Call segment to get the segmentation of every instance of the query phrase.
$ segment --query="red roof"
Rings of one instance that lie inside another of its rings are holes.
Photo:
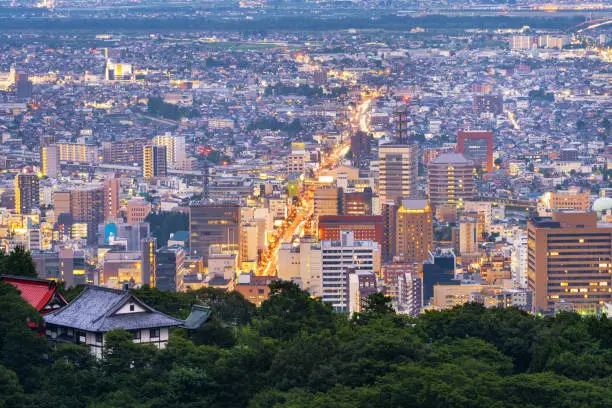
[[[44,308],[53,298],[57,291],[57,287],[55,282],[42,279],[31,278],[12,276],[0,276],[0,281],[8,283],[16,287],[21,293],[22,298],[23,298],[38,311],[41,312]],[[59,293],[57,294],[63,302],[67,303]]]

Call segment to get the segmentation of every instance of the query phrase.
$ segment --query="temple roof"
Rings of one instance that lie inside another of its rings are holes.
[[[61,295],[57,291],[57,286],[55,282],[48,280],[35,278],[7,275],[0,275],[0,281],[6,282],[16,287],[21,293],[22,298],[26,300],[31,305],[39,312],[43,312],[43,310],[55,296],[61,306],[67,303]]]
[[[95,332],[105,332],[115,329],[133,330],[183,325],[184,321],[173,318],[155,310],[142,302],[133,295],[126,291],[110,289],[96,286],[87,286],[84,291],[69,304],[44,316],[46,323],[61,326],[70,327],[81,330]],[[137,312],[118,313],[122,307],[129,303],[133,303],[140,306]]]

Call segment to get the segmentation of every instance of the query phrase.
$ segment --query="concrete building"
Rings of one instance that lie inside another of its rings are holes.
[[[143,199],[132,199],[127,202],[126,217],[127,223],[140,223],[144,222],[151,210],[151,204]]]
[[[383,243],[383,216],[365,215],[354,216],[348,215],[321,215],[318,223],[319,231],[319,240],[340,240],[341,231],[351,230],[354,234],[356,240],[370,240],[382,245]]]
[[[368,297],[378,292],[377,280],[377,276],[374,272],[368,271],[357,271],[349,270],[348,277],[348,311],[350,314],[362,312],[366,301]]]
[[[52,178],[56,178],[58,175],[60,167],[59,162],[59,151],[58,147],[54,145],[44,146],[41,149],[41,171],[44,176]]]
[[[320,187],[315,190],[314,195],[314,214],[317,219],[324,215],[332,215],[336,216],[342,214],[343,204],[343,191],[341,188],[333,187]]]
[[[106,220],[111,220],[115,219],[119,216],[120,204],[120,179],[112,179],[104,182],[104,216]]]
[[[433,243],[433,218],[431,209],[427,200],[417,199],[403,199],[398,209],[396,219],[396,246],[395,255],[410,262],[421,262],[428,259],[429,253],[432,249]]]
[[[550,192],[544,193],[538,202],[537,207],[539,217],[540,216],[551,216],[553,212],[568,210],[571,211],[580,211],[585,212],[591,210],[590,191],[584,191],[579,187],[571,187],[567,190],[562,190],[554,192]]]
[[[358,241],[354,239],[354,234],[350,231],[342,231],[340,240],[326,240],[321,242],[321,254],[322,300],[331,304],[336,311],[348,311],[349,303],[348,291],[349,275],[349,269],[358,272],[367,272],[376,273],[380,264],[380,246],[372,241]]]
[[[241,236],[241,207],[237,204],[214,204],[195,202],[189,206],[190,248],[191,254],[195,256],[203,257],[206,266],[208,263],[207,259],[212,245],[218,245],[223,247],[230,251],[240,252]]]
[[[485,172],[493,172],[493,133],[488,131],[474,130],[469,131],[459,131],[457,138],[457,145],[456,149],[458,153],[462,154],[466,159],[471,160],[476,167],[481,167]]]
[[[593,314],[599,312],[612,298],[612,224],[597,225],[596,213],[574,212],[558,212],[549,217],[538,217],[529,221],[527,230],[528,238],[528,266],[527,271],[528,289],[534,292],[534,309],[535,313],[554,311],[557,303],[565,302],[581,313]]]
[[[167,177],[167,150],[165,146],[160,146],[154,145],[152,146],[145,146],[143,149],[143,161],[142,165],[143,177],[147,179],[158,177]]]
[[[434,209],[440,206],[447,206],[451,205],[461,209],[464,202],[473,199],[475,190],[473,169],[474,171],[474,163],[458,153],[447,153],[440,156],[428,164],[428,184],[430,204]]]
[[[40,202],[39,180],[36,174],[22,173],[18,173],[15,177],[14,183],[15,193],[15,209],[18,214],[30,214],[34,208],[39,206]]]
[[[418,160],[419,149],[417,144],[408,145],[399,144],[384,144],[379,147],[379,189],[378,191],[381,204],[399,199],[408,198],[415,198],[417,186]]]
[[[184,260],[186,253],[182,247],[176,246],[169,247],[165,246],[157,250],[156,255],[156,264],[155,285],[157,289],[165,291],[176,292],[177,288],[177,276],[182,274],[182,271]]]
[[[166,161],[169,166],[175,168],[179,166],[186,159],[185,136],[173,135],[168,132],[163,135],[155,136],[153,140],[154,145],[158,146],[162,146],[166,148]]]

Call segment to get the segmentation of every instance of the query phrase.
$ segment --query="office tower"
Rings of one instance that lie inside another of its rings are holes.
[[[102,152],[103,162],[109,164],[141,165],[143,162],[143,155],[144,147],[149,143],[149,139],[139,138],[129,138],[111,142],[102,142]]]
[[[397,216],[397,212],[399,205],[394,202],[388,202],[382,204],[381,214],[383,218],[383,242],[381,250],[381,258],[385,261],[390,261],[394,258],[396,249],[396,236]]]
[[[132,199],[127,202],[126,217],[127,223],[140,223],[145,221],[151,210],[151,204],[143,199]]]
[[[343,215],[372,215],[372,200],[373,196],[371,188],[366,187],[363,192],[358,192],[344,193],[343,198]]]
[[[186,157],[185,148],[185,136],[172,135],[168,132],[163,135],[155,136],[153,140],[154,145],[166,147],[166,161],[169,166],[176,167],[182,164]]]
[[[156,263],[155,286],[158,289],[164,291],[176,292],[177,288],[177,276],[181,275],[185,256],[185,250],[179,246],[165,246],[156,251]]]
[[[458,153],[444,153],[428,164],[428,184],[430,205],[435,209],[441,206],[454,206],[458,208],[462,207],[464,201],[472,200],[474,195],[475,190],[473,169],[474,165],[472,161],[468,160],[462,155]]]
[[[403,199],[398,209],[396,219],[396,248],[395,255],[407,261],[414,262],[421,262],[427,259],[432,248],[433,244],[433,220],[432,212],[427,200],[417,199]]]
[[[41,171],[44,176],[52,178],[56,178],[58,174],[59,170],[59,154],[58,147],[54,145],[44,146],[41,149]]]
[[[422,300],[424,305],[428,304],[434,295],[434,286],[439,284],[444,285],[459,285],[460,281],[455,279],[455,254],[451,251],[438,251],[435,253],[431,253],[429,259],[423,263],[422,278],[423,293]]]
[[[145,146],[143,150],[143,177],[148,179],[156,177],[167,177],[167,158],[166,147],[153,145],[154,146]]]
[[[354,158],[358,158],[364,156],[368,156],[370,153],[370,140],[373,138],[365,132],[361,131],[357,131],[351,135],[350,140],[350,144],[351,152]]]
[[[15,209],[18,214],[30,214],[33,208],[38,206],[40,202],[39,183],[39,178],[34,174],[20,173],[16,175],[14,182],[15,192]]]
[[[108,180],[104,182],[104,214],[106,220],[116,219],[119,215],[120,195],[120,179],[114,179],[112,180]]]
[[[540,217],[529,220],[527,228],[527,246],[528,250],[527,277],[528,288],[534,292],[534,311],[548,313],[563,305],[569,305],[572,309],[582,313],[592,314],[601,311],[604,307],[604,303],[609,303],[612,299],[612,227],[597,225],[596,213],[576,212],[558,212],[549,217]]]
[[[338,215],[342,213],[343,204],[343,191],[341,188],[333,187],[318,187],[314,193],[314,214],[316,218],[325,215]]]
[[[133,66],[130,64],[120,63],[116,63],[111,60],[107,58],[106,62],[105,71],[105,79],[108,81],[131,81],[134,77],[133,70]]]
[[[360,313],[362,310],[368,297],[378,292],[377,281],[377,277],[375,273],[371,271],[355,271],[349,268],[348,273],[348,313]]]
[[[321,254],[322,300],[331,304],[336,311],[348,311],[349,301],[348,295],[349,269],[357,272],[376,272],[376,266],[379,262],[380,250],[379,245],[371,241],[355,241],[353,231],[342,231],[340,240],[327,240],[321,241]]]
[[[503,96],[500,94],[496,95],[488,94],[477,94],[473,96],[473,105],[474,111],[478,114],[484,114],[499,115],[503,113]]]
[[[379,192],[380,202],[383,203],[405,198],[412,198],[416,195],[418,164],[418,145],[414,144],[410,145],[402,144],[387,144],[379,146]]]
[[[31,98],[32,96],[33,87],[32,83],[29,79],[29,75],[18,71],[15,74],[15,95],[17,99],[22,100],[26,100]]]
[[[484,171],[493,172],[493,133],[488,131],[482,131],[476,130],[474,131],[459,131],[458,133],[456,150],[467,159],[472,161],[476,167],[481,167]]]
[[[383,230],[384,222],[382,216],[375,216],[371,215],[367,216],[335,215],[324,215],[319,218],[318,226],[319,240],[339,240],[341,235],[341,231],[352,231],[356,240],[370,240],[382,245],[383,243]]]
[[[211,246],[218,245],[229,251],[233,251],[240,254],[241,234],[241,210],[239,204],[212,204],[196,202],[190,205],[189,210],[190,246],[191,254],[199,257],[203,257],[207,266]]]

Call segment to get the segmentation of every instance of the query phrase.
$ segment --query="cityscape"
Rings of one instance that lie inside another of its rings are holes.
[[[0,407],[58,406],[79,407],[612,407],[612,173],[612,4],[606,1],[538,0],[345,0],[142,1],[8,0],[0,2]]]

